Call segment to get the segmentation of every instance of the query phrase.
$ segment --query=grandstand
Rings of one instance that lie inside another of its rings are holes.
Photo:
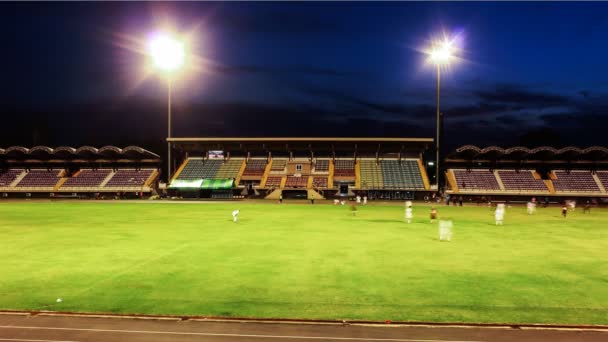
[[[106,146],[99,149],[88,146],[78,148],[66,147],[59,147],[54,149],[44,146],[38,146],[28,149],[24,147],[15,146],[0,150],[0,192],[5,197],[24,196],[28,197],[87,196],[95,196],[100,193],[109,194],[132,194],[149,193],[154,190],[159,174],[160,159],[158,155],[136,146],[130,146],[123,149],[112,146]]]
[[[214,192],[200,192],[200,184],[206,180],[233,179],[233,193],[263,198],[277,198],[281,194],[287,196],[304,192],[307,197],[314,195],[318,198],[341,196],[350,196],[368,191],[392,193],[402,193],[406,191],[422,194],[431,190],[422,159],[423,153],[432,142],[432,139],[419,138],[217,138],[171,138],[169,140],[184,158],[179,168],[172,179],[170,188],[177,193],[198,192],[197,196],[213,197]],[[215,172],[229,164],[234,172],[230,174]],[[211,158],[218,155],[220,150],[221,159]]]
[[[550,197],[556,200],[580,197],[607,197],[606,188],[608,177],[608,149],[596,146],[583,149],[572,147],[557,149],[550,147],[541,147],[530,149],[523,147],[516,147],[505,149],[494,146],[483,148],[468,145],[459,148],[445,159],[446,168],[447,192],[464,195],[484,195],[503,196],[504,198],[537,196]]]

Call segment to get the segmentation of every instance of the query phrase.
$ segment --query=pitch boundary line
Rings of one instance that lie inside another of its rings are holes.
[[[104,329],[86,328],[49,327],[29,326],[0,326],[0,329],[44,330],[67,331],[78,331],[118,333],[141,334],[173,335],[194,336],[238,337],[253,338],[280,339],[315,340],[357,341],[399,342],[486,342],[475,340],[453,340],[431,339],[376,338],[342,337],[318,336],[277,335],[246,334],[228,333],[183,332],[173,331],[143,330]],[[73,341],[58,341],[61,342],[75,342]]]

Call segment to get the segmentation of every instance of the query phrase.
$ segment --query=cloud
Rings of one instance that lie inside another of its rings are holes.
[[[478,90],[474,92],[475,94],[481,101],[493,103],[512,104],[516,104],[528,106],[539,107],[553,105],[564,105],[570,102],[571,99],[566,96],[548,93],[530,91],[523,87],[515,85],[502,85],[498,84],[493,91],[483,90]]]

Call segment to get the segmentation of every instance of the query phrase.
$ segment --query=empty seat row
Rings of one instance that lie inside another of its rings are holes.
[[[542,179],[535,179],[531,170],[499,170],[498,173],[501,180],[504,186],[505,190],[510,191],[549,191]]]
[[[319,177],[315,176],[313,179],[313,187],[316,188],[328,188],[328,178],[326,177]]]
[[[223,162],[216,173],[215,177],[219,179],[233,179],[237,178],[243,163],[243,159],[230,159]]]
[[[177,178],[184,180],[196,179],[215,178],[215,177],[223,162],[221,159],[210,159],[206,160],[202,159],[189,159]]]
[[[463,191],[467,190],[471,190],[475,191],[479,190],[494,191],[501,191],[500,186],[493,172],[487,169],[479,170],[463,170],[457,169],[453,171],[459,190]]]
[[[307,185],[308,177],[304,177],[288,176],[285,185],[285,187],[295,188],[300,187],[306,187]]]
[[[284,171],[287,164],[287,160],[283,159],[274,159],[272,160],[271,171]]]
[[[554,173],[557,178],[552,180],[554,187],[556,192],[562,191],[571,192],[599,192],[600,190],[592,174],[588,171],[573,171],[569,172],[565,171],[555,171]]]
[[[114,174],[110,180],[105,184],[105,187],[139,187],[144,186],[146,182],[150,177],[155,170],[149,169],[118,169]]]
[[[329,160],[327,159],[317,159],[315,165],[315,171],[320,172],[325,172],[329,171]]]
[[[271,188],[276,188],[280,186],[282,178],[281,176],[269,176],[266,181],[266,187]]]
[[[267,164],[267,160],[265,159],[250,159],[247,163],[246,167],[244,171],[243,175],[248,176],[259,176],[263,175],[264,172]]]
[[[417,160],[382,160],[381,165],[384,188],[389,189],[424,189],[424,184]]]
[[[384,187],[384,181],[382,172],[380,164],[375,160],[368,160],[364,159],[360,161],[360,166],[361,188],[364,189],[380,189]]]

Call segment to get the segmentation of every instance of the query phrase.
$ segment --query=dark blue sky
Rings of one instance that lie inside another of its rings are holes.
[[[425,56],[416,50],[426,47],[429,39],[443,31],[461,34],[464,60],[443,73],[442,96],[447,143],[451,146],[532,143],[589,145],[603,144],[604,126],[608,124],[608,43],[608,3],[476,3],[357,3],[276,3],[99,3],[0,3],[3,77],[0,94],[1,113],[7,124],[2,124],[2,146],[17,144],[77,145],[136,144],[153,147],[161,143],[165,130],[165,85],[157,76],[136,82],[145,57],[124,47],[129,38],[142,39],[164,20],[170,20],[182,32],[196,32],[191,51],[206,61],[202,72],[192,72],[176,81],[174,96],[174,136],[433,136],[435,71],[424,64]],[[521,140],[522,135],[537,137],[535,141]]]

